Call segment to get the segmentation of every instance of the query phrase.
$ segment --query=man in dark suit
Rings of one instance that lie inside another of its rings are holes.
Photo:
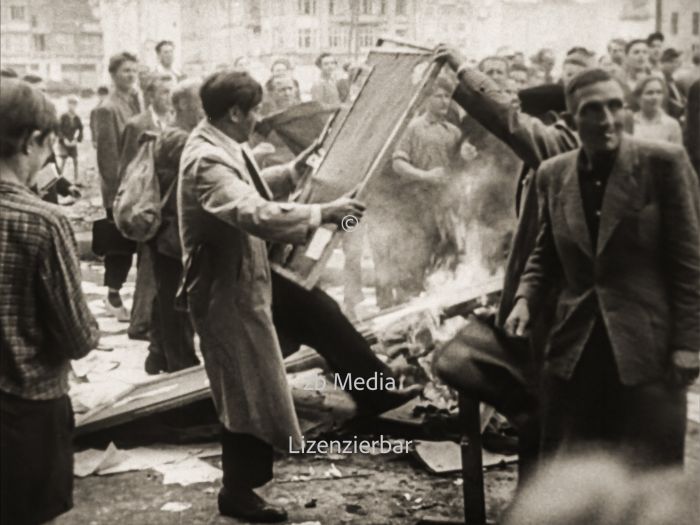
[[[141,111],[134,87],[137,77],[137,57],[124,51],[111,57],[109,63],[109,70],[114,86],[105,102],[95,109],[94,119],[96,139],[97,162],[100,178],[103,201],[108,219],[112,220],[112,207],[119,183],[119,161],[122,148],[122,133],[128,120]],[[121,248],[108,251],[105,256],[105,274],[104,283],[108,288],[108,296],[104,304],[108,312],[124,323],[129,320],[129,315],[122,302],[120,290],[127,277],[131,265],[133,252]],[[118,232],[114,231],[114,237],[118,238]]]
[[[137,155],[140,145],[139,139],[146,131],[161,133],[172,121],[172,105],[170,99],[172,88],[172,79],[168,76],[149,76],[144,85],[144,99],[147,106],[145,110],[132,118],[125,125],[122,137],[122,146],[119,163],[119,180],[123,179],[125,171],[129,164]],[[153,304],[156,297],[154,270],[153,265],[154,255],[149,247],[145,244],[139,245],[136,282],[128,332],[129,337],[133,339],[150,339],[152,347],[159,346],[158,324],[153,322]]]
[[[582,147],[544,162],[538,169],[539,233],[516,293],[516,303],[506,322],[506,330],[515,337],[526,334],[531,311],[538,311],[553,281],[561,285],[553,327],[548,337],[543,384],[543,453],[570,451],[602,444],[627,455],[639,467],[682,464],[686,415],[685,387],[698,377],[700,340],[700,230],[698,182],[684,150],[673,145],[639,141],[624,134],[624,95],[619,85],[606,71],[595,69],[578,74],[567,87],[567,105],[577,127]]]

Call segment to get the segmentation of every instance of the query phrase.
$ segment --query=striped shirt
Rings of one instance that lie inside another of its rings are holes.
[[[70,360],[83,357],[98,344],[99,334],[97,323],[89,310],[82,292],[77,246],[70,223],[57,206],[45,202],[20,183],[0,180],[0,391],[27,399],[44,400],[57,398],[67,393]]]

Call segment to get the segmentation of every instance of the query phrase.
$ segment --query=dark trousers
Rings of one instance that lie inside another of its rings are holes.
[[[592,450],[619,453],[635,467],[679,466],[683,463],[687,408],[685,390],[672,387],[661,380],[640,385],[626,386],[621,383],[609,340],[602,320],[598,320],[571,379],[565,380],[548,373],[543,377],[543,432],[541,445],[543,456],[558,453],[584,452]]]
[[[223,485],[227,490],[253,489],[261,486],[273,479],[273,447],[267,443],[250,434],[233,433],[224,428],[222,432],[222,455]]]
[[[74,427],[73,413],[69,397],[65,395],[57,399],[34,401],[0,392],[0,523],[11,525],[38,525],[53,519],[72,508],[73,466],[72,432]]]
[[[120,290],[127,279],[128,273],[132,265],[133,253],[122,251],[114,251],[116,252],[107,251],[104,257],[105,274],[104,275],[104,285],[111,289]],[[107,219],[113,222],[113,213],[111,209],[106,210]]]
[[[151,332],[152,345],[149,350],[162,354],[166,365],[166,372],[172,372],[198,365],[199,361],[195,354],[194,337],[194,330],[188,313],[175,310],[175,298],[178,288],[182,271],[182,265],[180,260],[159,253],[154,248],[154,269],[156,292],[157,296],[152,309]]]
[[[120,290],[127,279],[128,273],[131,267],[133,258],[131,254],[117,253],[107,253],[104,258],[105,273],[104,276],[104,285],[111,289]]]
[[[374,353],[365,339],[355,328],[343,313],[337,303],[327,294],[318,288],[307,290],[272,271],[272,307],[273,319],[284,357],[296,352],[302,344],[309,346],[318,352],[327,362],[331,370],[344,378],[347,373],[353,378],[363,378],[368,379],[376,373],[383,373],[385,378],[392,376],[391,370]],[[349,392],[360,407],[369,407],[383,395],[383,391],[354,390]]]

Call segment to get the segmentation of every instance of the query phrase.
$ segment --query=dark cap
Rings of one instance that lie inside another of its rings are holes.
[[[681,52],[673,48],[668,48],[663,51],[659,61],[664,62],[669,62],[677,59],[682,56]]]

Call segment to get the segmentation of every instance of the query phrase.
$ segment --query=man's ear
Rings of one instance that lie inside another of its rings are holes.
[[[20,151],[25,155],[29,154],[29,146],[41,146],[46,137],[42,140],[42,134],[39,130],[35,130],[32,132],[27,134],[21,139],[20,146]]]
[[[232,106],[228,111],[227,115],[230,121],[237,123],[241,122],[242,115],[240,110],[241,109],[236,106]]]

